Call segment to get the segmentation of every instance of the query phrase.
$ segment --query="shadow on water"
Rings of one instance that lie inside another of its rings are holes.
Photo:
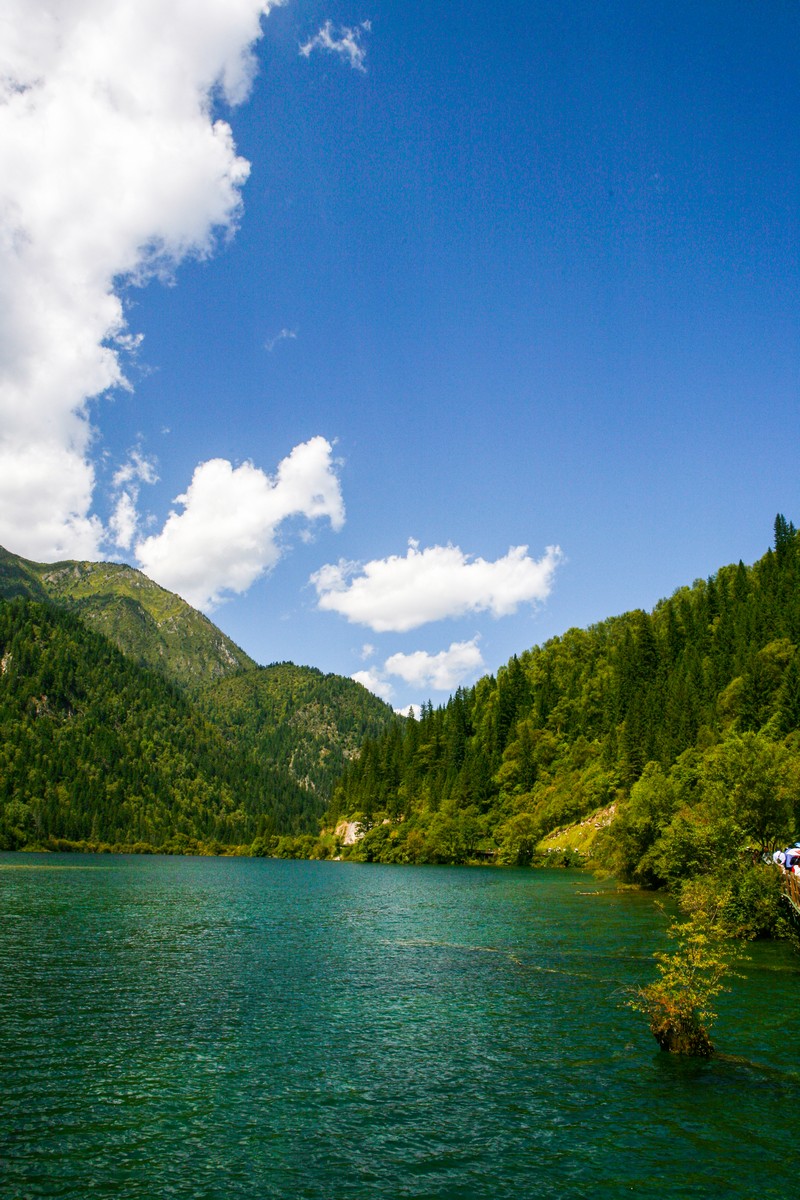
[[[714,1086],[748,1089],[761,1086],[771,1089],[780,1088],[787,1103],[792,1102],[800,1107],[800,1070],[781,1067],[765,1063],[760,1063],[738,1055],[717,1050],[710,1059],[696,1059],[658,1051],[654,1058],[658,1070],[671,1073],[675,1082],[689,1087]]]

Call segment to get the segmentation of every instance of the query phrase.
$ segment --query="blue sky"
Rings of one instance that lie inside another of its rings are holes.
[[[86,369],[41,332],[9,325],[4,442],[14,484],[0,485],[0,542],[34,559],[111,556],[141,565],[162,583],[212,607],[213,619],[260,662],[288,659],[367,679],[397,706],[446,695],[535,642],[657,599],[732,560],[752,561],[766,549],[777,510],[798,521],[798,401],[798,77],[800,13],[794,3],[510,2],[495,6],[293,0],[260,17],[258,0],[71,2],[53,9],[66,24],[59,42],[16,0],[24,33],[2,65],[15,82],[0,106],[0,154],[27,182],[9,198],[41,264],[52,329],[84,315]],[[6,304],[26,312],[22,241],[7,242]],[[41,348],[36,402],[26,406],[22,337]],[[74,84],[65,60],[106,89]],[[116,297],[121,313],[100,315],[96,296]],[[31,149],[30,123],[40,119],[45,149]],[[75,478],[69,496],[49,481]],[[190,112],[189,94],[214,97]]]

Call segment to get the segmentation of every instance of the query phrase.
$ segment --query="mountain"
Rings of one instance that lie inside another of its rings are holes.
[[[20,558],[0,547],[0,599],[20,596],[49,601],[78,615],[88,626],[110,638],[132,661],[156,670],[175,683],[189,687],[199,686],[257,665],[206,617],[176,595],[162,588],[139,571],[123,564],[67,561],[44,565]]]
[[[298,832],[314,824],[307,793],[269,765],[242,755],[192,703],[188,695],[157,672],[137,666],[102,635],[87,627],[74,613],[19,596],[0,605],[0,848],[60,841],[183,847],[192,841],[239,845],[281,831]]]
[[[648,885],[698,888],[713,870],[741,928],[763,933],[774,919],[777,874],[758,874],[753,865],[766,850],[800,837],[800,534],[779,515],[773,545],[755,565],[734,564],[677,591],[649,612],[634,610],[585,629],[575,629],[512,657],[499,671],[406,721],[352,680],[283,662],[264,667],[232,664],[216,647],[227,644],[215,626],[129,569],[93,564],[35,565],[5,554],[0,563],[0,602],[0,847],[82,841],[174,849],[249,846],[252,852],[348,856],[378,862],[470,862],[593,861],[626,880]],[[161,629],[142,623],[143,637],[124,654],[90,624],[107,599],[129,601],[158,624],[152,610],[174,613],[174,643],[186,657],[172,656]],[[330,831],[345,819],[365,834],[345,851]],[[188,658],[193,639],[201,644],[199,667]],[[147,601],[126,594],[136,586]]]
[[[214,848],[258,844],[263,848],[279,835],[315,834],[342,766],[357,755],[361,739],[399,721],[392,710],[355,681],[286,662],[261,668],[203,615],[129,566],[89,562],[33,563],[0,549],[0,847],[70,842],[181,849],[193,844]]]
[[[441,708],[424,705],[420,719],[390,727],[347,766],[325,820],[332,826],[343,819],[360,822],[368,833],[348,852],[354,857],[386,862],[460,862],[484,858],[507,863],[528,863],[540,850],[581,849],[625,879],[656,885],[684,882],[717,863],[744,880],[741,863],[800,834],[800,534],[780,515],[775,522],[775,544],[754,566],[730,565],[659,603],[651,613],[635,610],[585,629],[575,629],[513,657],[500,671],[457,693]]]
[[[319,814],[327,807],[334,785],[348,763],[357,757],[365,738],[379,736],[388,725],[399,723],[390,706],[350,679],[284,661],[232,676],[205,687],[196,697],[197,705],[230,742],[259,761],[282,767],[296,784],[320,797]]]

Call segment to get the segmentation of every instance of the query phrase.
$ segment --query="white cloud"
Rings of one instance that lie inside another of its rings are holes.
[[[355,673],[350,677],[387,702],[391,701],[394,691],[392,686],[378,670],[370,668]]]
[[[120,466],[113,476],[112,484],[116,497],[115,507],[109,522],[109,535],[118,548],[125,551],[130,550],[138,533],[139,527],[139,516],[137,507],[141,484],[154,485],[158,480],[154,461],[144,457],[139,448],[134,448],[129,455],[128,461]]]
[[[219,234],[235,228],[249,164],[236,153],[229,124],[212,118],[212,97],[218,88],[232,104],[245,99],[255,70],[250,46],[260,35],[260,20],[275,4],[268,0],[40,0],[4,0],[0,26],[0,541],[34,557],[97,556],[105,531],[92,510],[95,475],[91,457],[94,437],[89,402],[110,388],[125,385],[123,356],[136,351],[139,339],[127,330],[119,286],[169,274],[185,257],[209,255]],[[115,532],[127,537],[130,516],[123,507],[117,514]]]
[[[140,448],[136,447],[130,451],[128,461],[118,468],[113,477],[113,488],[119,488],[136,483],[154,484],[159,481],[154,460],[146,458],[142,453]]]
[[[471,676],[475,675],[485,665],[475,637],[471,641],[451,643],[449,649],[433,655],[420,650],[409,654],[397,653],[385,660],[384,670],[387,674],[401,678],[407,683],[418,687],[450,692]]]
[[[118,497],[109,522],[109,530],[115,544],[122,550],[130,550],[138,531],[139,519],[135,499],[129,491],[123,491]]]
[[[299,53],[307,59],[313,51],[319,49],[338,54],[348,61],[351,67],[360,71],[365,71],[366,48],[363,44],[363,35],[371,30],[371,23],[368,19],[355,27],[341,26],[336,34],[331,20],[326,20],[316,35],[300,47]]]
[[[420,704],[411,703],[402,708],[394,710],[400,715],[408,717],[413,714],[416,719],[420,719],[422,708]]]
[[[485,665],[478,644],[478,636],[469,641],[452,643],[448,649],[433,655],[421,650],[409,654],[397,653],[386,659],[382,667],[373,666],[355,673],[352,677],[386,701],[390,702],[395,690],[388,677],[400,678],[406,683],[416,687],[441,691],[451,691],[481,670]]]
[[[282,328],[279,333],[265,343],[265,347],[270,354],[279,342],[286,340],[295,340],[298,336],[296,330]]]
[[[81,456],[55,438],[32,439],[27,445],[22,439],[0,434],[0,543],[32,558],[49,561],[67,558],[90,559],[97,557],[97,547],[104,533],[100,519],[89,514],[94,482],[93,468]]]
[[[377,632],[406,632],[429,622],[485,611],[497,617],[513,614],[521,605],[541,602],[550,594],[555,570],[562,558],[561,549],[552,545],[538,561],[528,556],[528,546],[511,547],[505,556],[493,562],[467,555],[458,546],[433,546],[422,550],[412,541],[405,557],[392,556],[362,564],[343,562],[324,566],[311,577],[318,594],[319,609],[338,612],[354,623],[365,625]]]
[[[139,542],[136,547],[138,561],[147,574],[197,607],[209,610],[221,602],[226,593],[243,593],[281,558],[282,548],[277,539],[279,527],[288,517],[301,516],[309,520],[327,518],[335,531],[341,528],[346,517],[330,443],[320,436],[294,448],[272,478],[248,461],[235,468],[228,460],[214,459],[198,465],[186,493],[175,498],[183,510],[171,512],[161,532]]]

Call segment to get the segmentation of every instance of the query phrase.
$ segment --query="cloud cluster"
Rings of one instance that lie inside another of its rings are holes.
[[[319,609],[343,614],[349,621],[367,626],[377,632],[406,632],[433,621],[463,616],[470,613],[488,612],[497,617],[513,614],[523,604],[541,602],[549,595],[555,571],[562,557],[560,549],[552,545],[538,561],[528,556],[528,546],[511,547],[505,556],[493,562],[466,554],[458,547],[437,545],[420,550],[416,542],[411,541],[406,556],[391,556],[362,564],[343,562],[325,565],[310,578],[317,591]]]
[[[314,50],[321,50],[337,54],[347,61],[352,68],[364,72],[365,70],[366,48],[363,43],[364,35],[371,30],[371,23],[368,19],[355,27],[341,26],[336,33],[331,20],[326,20],[316,35],[300,47],[299,54],[307,59]]]
[[[128,461],[115,472],[113,479],[113,487],[116,498],[115,505],[109,524],[110,532],[116,545],[123,550],[129,550],[132,546],[138,530],[139,521],[137,506],[141,484],[154,485],[158,480],[155,463],[144,456],[138,447],[131,451]]]
[[[394,689],[390,681],[376,668],[369,668],[355,672],[351,677],[353,680],[361,684],[389,704],[394,694]]]
[[[5,0],[0,18],[0,541],[34,557],[97,556],[105,530],[91,510],[95,481],[89,401],[110,388],[125,385],[123,358],[137,343],[127,331],[119,285],[169,273],[185,257],[208,255],[218,235],[235,227],[249,164],[237,155],[228,123],[212,118],[213,97],[218,90],[233,104],[245,99],[255,70],[250,48],[275,0],[88,0]],[[122,505],[115,518],[114,532],[129,537],[133,517]]]
[[[227,594],[244,592],[280,558],[279,528],[286,519],[299,516],[311,521],[326,517],[335,531],[342,527],[346,515],[330,443],[320,436],[298,446],[280,463],[274,479],[248,461],[235,468],[227,460],[215,459],[199,464],[186,493],[176,498],[183,510],[171,512],[161,532],[136,544],[137,561],[148,575],[201,609],[212,610]]]
[[[352,677],[386,701],[390,701],[395,693],[390,677],[399,678],[408,684],[422,689],[440,691],[451,691],[469,678],[473,678],[485,665],[476,637],[469,641],[452,643],[448,649],[435,654],[430,654],[424,651],[416,651],[409,654],[397,653],[387,658],[381,668],[374,666],[355,673]]]
[[[409,654],[397,653],[386,659],[384,669],[387,674],[401,678],[407,683],[420,688],[441,691],[451,691],[469,677],[473,677],[485,664],[475,637],[469,641],[452,643],[448,650],[433,654],[418,650]]]

